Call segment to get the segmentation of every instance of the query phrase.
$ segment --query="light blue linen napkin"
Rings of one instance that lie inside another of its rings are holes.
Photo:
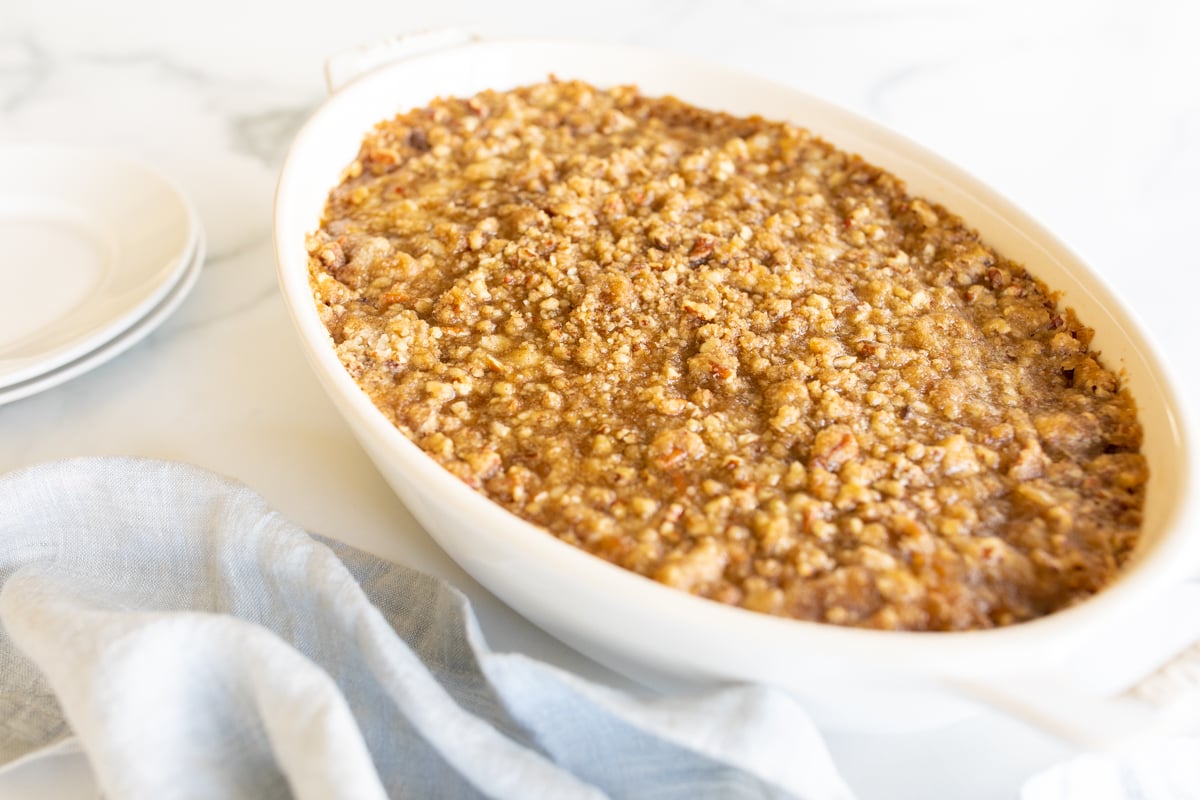
[[[246,486],[188,465],[136,459],[69,459],[0,476],[0,764],[76,735],[106,796],[117,798],[598,798],[849,798],[816,728],[790,696],[766,687],[733,687],[685,697],[635,696],[597,685],[526,656],[489,652],[464,596],[436,579],[309,534],[273,511]]]

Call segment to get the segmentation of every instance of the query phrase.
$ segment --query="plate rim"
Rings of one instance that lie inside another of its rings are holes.
[[[121,310],[86,330],[37,354],[0,359],[0,395],[81,359],[104,347],[150,315],[179,282],[202,247],[202,234],[199,216],[189,197],[173,179],[140,158],[100,148],[65,144],[19,142],[0,144],[0,172],[8,159],[71,159],[137,172],[156,182],[173,198],[184,217],[183,244],[170,258],[170,264],[157,270],[160,274],[154,283]],[[119,272],[121,263],[119,258],[108,270]],[[90,302],[86,298],[77,308]]]
[[[204,236],[200,235],[184,267],[169,284],[166,292],[153,307],[115,335],[67,363],[30,377],[23,381],[0,387],[0,407],[54,388],[83,375],[114,359],[144,339],[166,321],[190,294],[203,270],[206,254]]]

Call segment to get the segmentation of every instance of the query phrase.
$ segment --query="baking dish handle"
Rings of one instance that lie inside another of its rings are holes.
[[[963,696],[982,703],[1086,750],[1106,752],[1129,752],[1154,737],[1169,736],[1194,736],[1200,733],[1200,688],[1195,684],[1200,665],[1200,647],[1194,647],[1177,657],[1176,663],[1163,669],[1163,674],[1180,685],[1178,695],[1163,698],[1143,690],[1142,684],[1116,696],[1098,697],[1081,690],[1063,678],[1049,679],[1011,680],[1000,688],[975,685],[957,687]]]
[[[1028,678],[1015,676],[1003,682],[986,685],[956,681],[949,682],[957,692],[1085,748],[1096,750],[1127,750],[1155,735],[1200,735],[1200,613],[1200,582],[1188,581],[1165,593],[1157,606],[1124,622],[1127,628],[1115,630],[1054,669]],[[1104,675],[1107,667],[1118,664],[1112,675]],[[1106,685],[1117,687],[1106,691],[1094,687]]]
[[[396,35],[360,46],[334,55],[325,62],[324,69],[328,93],[332,94],[357,77],[380,66],[427,53],[458,46],[471,42],[479,41],[480,37],[455,28],[440,28]]]

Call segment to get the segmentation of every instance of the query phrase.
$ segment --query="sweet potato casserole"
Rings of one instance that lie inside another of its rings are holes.
[[[1088,597],[1113,579],[1137,542],[1147,473],[1134,401],[1090,347],[1091,332],[1035,276],[990,248],[954,214],[907,192],[900,179],[789,124],[716,113],[626,87],[601,90],[579,82],[555,82],[439,101],[377,125],[330,196],[322,226],[308,238],[313,295],[345,368],[395,425],[447,469],[497,503],[577,547],[648,577],[717,601],[782,616],[872,628],[930,630],[989,628],[1035,618]]]

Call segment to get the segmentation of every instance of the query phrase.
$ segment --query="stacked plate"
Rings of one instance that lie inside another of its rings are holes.
[[[105,153],[64,146],[0,146],[0,405],[61,384],[112,359],[145,337],[176,309],[194,285],[204,260],[203,233],[189,201],[171,182],[147,166]]]

